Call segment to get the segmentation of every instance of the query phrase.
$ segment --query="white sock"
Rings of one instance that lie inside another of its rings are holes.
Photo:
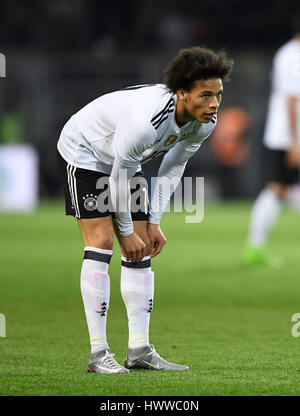
[[[254,204],[251,215],[250,223],[248,240],[251,245],[259,247],[263,246],[266,243],[269,233],[274,225],[279,215],[282,204],[282,199],[276,195],[276,193],[271,188],[266,188],[259,194]]]
[[[297,184],[290,187],[289,186],[285,200],[286,203],[289,207],[290,208],[300,214],[300,185]]]
[[[121,279],[121,293],[126,307],[128,319],[129,337],[128,348],[137,348],[149,345],[149,334],[150,314],[153,308],[154,286],[154,273],[151,271],[150,256],[145,256],[140,263],[129,262],[122,256]]]
[[[85,247],[84,252],[84,258],[81,271],[81,280],[80,284],[82,297],[89,331],[91,346],[91,351],[92,353],[109,348],[108,347],[106,336],[106,330],[107,312],[109,307],[110,289],[110,279],[108,273],[108,269],[113,251],[109,250],[100,249],[92,247]]]

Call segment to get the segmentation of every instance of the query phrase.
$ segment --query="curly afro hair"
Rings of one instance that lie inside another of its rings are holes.
[[[164,71],[164,82],[169,89],[175,94],[180,87],[189,92],[193,88],[194,82],[198,80],[216,78],[220,78],[225,81],[229,80],[229,76],[232,70],[233,65],[233,61],[227,57],[225,51],[221,50],[216,53],[211,50],[196,46],[191,48],[181,49],[179,52]]]

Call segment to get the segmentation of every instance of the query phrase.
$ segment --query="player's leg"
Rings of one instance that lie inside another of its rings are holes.
[[[125,367],[129,369],[143,369],[173,371],[187,370],[188,366],[171,363],[161,358],[156,351],[153,345],[150,345],[149,338],[149,333],[150,315],[153,309],[154,295],[154,273],[151,268],[150,251],[150,242],[147,231],[148,227],[148,221],[133,221],[134,230],[145,243],[147,250],[147,255],[139,262],[135,263],[127,260],[121,247],[123,253],[121,271],[121,292],[127,310],[129,334],[128,351],[125,363]],[[118,237],[118,231],[116,226],[115,229],[116,234]]]
[[[114,359],[109,349],[106,337],[106,330],[107,312],[109,307],[110,281],[108,270],[113,251],[114,228],[111,215],[109,211],[100,212],[97,208],[97,199],[101,192],[96,186],[97,179],[106,175],[100,173],[78,168],[67,163],[58,154],[58,159],[64,182],[66,202],[66,214],[74,216],[77,220],[84,240],[84,256],[81,270],[80,283],[82,298],[89,331],[91,346],[91,357],[88,371],[106,373],[129,373],[126,369],[118,364]]]
[[[280,214],[284,196],[286,192],[287,188],[284,184],[272,182],[261,191],[255,201],[251,212],[247,242],[247,244],[243,253],[243,261],[247,264],[255,265],[258,264],[267,264],[276,268],[279,268],[283,266],[283,259],[276,256],[271,256],[266,250],[266,245],[271,231],[274,227],[277,220]]]
[[[288,188],[285,184],[273,182],[267,185],[258,196],[253,206],[251,215],[248,240],[250,244],[257,247],[261,247],[265,245],[267,241],[270,232],[274,226],[280,214],[282,203]]]
[[[129,347],[134,348],[149,345],[149,329],[150,315],[153,307],[154,287],[154,274],[151,268],[150,249],[150,242],[147,231],[148,221],[133,221],[134,230],[145,243],[147,250],[146,256],[139,262],[133,262],[126,259],[124,250],[122,248],[117,227],[115,223],[115,232],[119,242],[122,253],[121,262],[121,293],[127,310],[129,334]]]
[[[109,266],[113,251],[113,227],[111,215],[104,218],[82,219],[77,219],[84,241],[84,256],[81,271],[81,291],[87,322],[90,336],[91,348],[92,353],[108,349],[106,334],[106,324],[110,293],[110,279],[108,273]]]
[[[114,359],[107,342],[106,333],[106,326],[110,295],[110,278],[108,272],[109,265],[113,251],[114,228],[111,215],[103,218],[83,219],[78,219],[78,223],[84,240],[84,257],[81,272],[81,290],[91,343],[91,357],[88,370],[91,372],[112,373],[127,373],[126,369],[118,364]]]
[[[121,293],[127,310],[129,331],[129,347],[141,347],[149,345],[149,330],[150,314],[152,310],[154,291],[154,274],[151,269],[150,249],[151,251],[150,241],[148,235],[148,207],[147,184],[142,172],[140,172],[134,176],[134,184],[131,180],[131,205],[133,225],[135,233],[142,239],[146,247],[146,255],[138,262],[129,261],[122,246],[117,226],[115,221],[115,231],[123,255],[121,259]]]
[[[297,169],[291,169],[286,166],[285,161],[286,152],[282,151],[267,150],[265,153],[268,163],[268,184],[257,197],[252,209],[249,228],[248,243],[243,255],[244,263],[253,264],[266,263],[276,267],[281,267],[284,261],[278,257],[271,256],[267,254],[265,248],[271,231],[274,227],[277,220],[280,214],[281,208],[290,185],[297,180]]]
[[[300,186],[299,182],[296,184],[291,186],[289,189],[285,198],[285,201],[289,208],[298,213],[299,215],[300,213]]]

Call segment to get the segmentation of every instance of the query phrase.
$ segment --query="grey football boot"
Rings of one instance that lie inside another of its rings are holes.
[[[143,347],[134,349],[128,349],[128,354],[125,361],[124,367],[130,370],[139,369],[173,371],[181,371],[190,369],[185,365],[174,364],[162,359],[155,349],[153,345]]]
[[[91,357],[88,368],[88,372],[96,373],[113,374],[128,374],[129,370],[118,364],[114,357],[115,354],[111,353],[109,349],[105,350],[99,351],[90,355]]]

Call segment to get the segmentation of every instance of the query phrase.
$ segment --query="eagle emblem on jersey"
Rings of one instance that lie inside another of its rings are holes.
[[[168,146],[174,144],[176,141],[178,137],[179,136],[173,135],[171,135],[165,140],[164,145],[164,146]]]
[[[95,196],[92,194],[90,195],[85,195],[87,196],[83,197],[84,203],[84,208],[88,211],[93,211],[97,209],[97,196]]]

